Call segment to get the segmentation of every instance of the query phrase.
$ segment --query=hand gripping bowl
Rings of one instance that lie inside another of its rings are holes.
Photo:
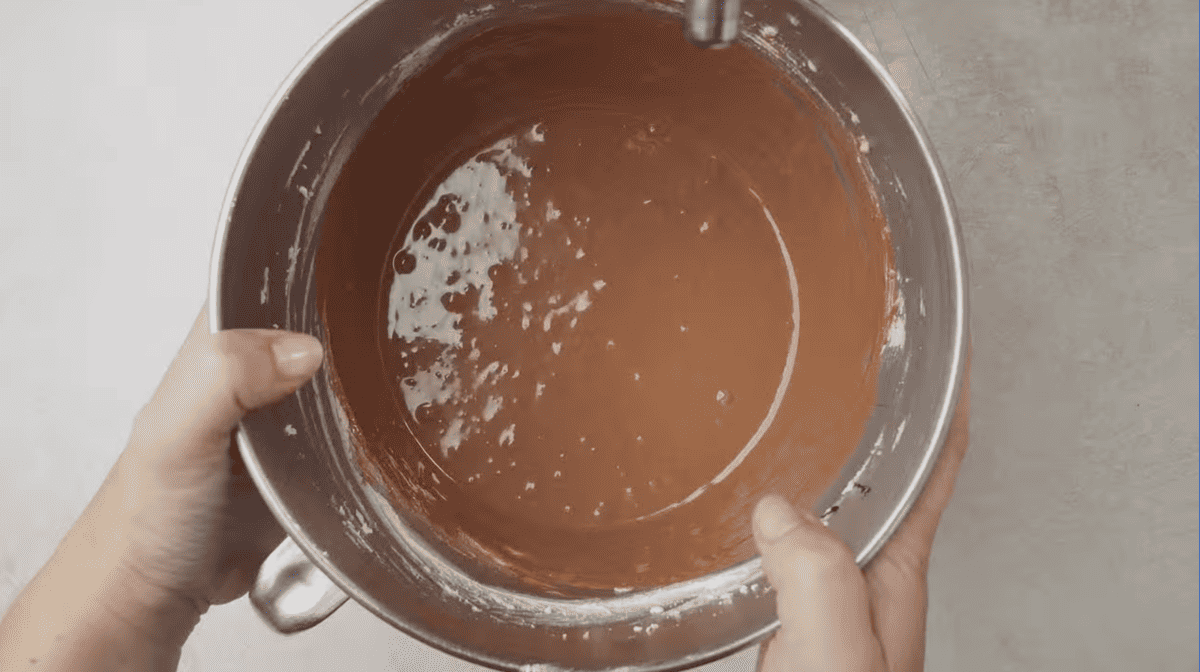
[[[281,633],[312,627],[351,597],[386,622],[432,646],[480,664],[502,669],[682,669],[721,657],[761,640],[777,628],[774,599],[756,558],[697,579],[642,591],[581,599],[556,598],[485,584],[453,566],[369,493],[352,455],[351,430],[325,367],[309,384],[276,406],[248,415],[237,434],[239,450],[264,499],[289,535],[264,564],[249,597],[266,620]],[[805,0],[745,0],[741,42],[777,64],[781,72],[824,100],[871,149],[863,157],[891,232],[904,323],[879,369],[877,404],[860,442],[835,483],[816,503],[831,528],[850,546],[862,566],[879,550],[916,499],[938,455],[956,403],[966,352],[967,286],[963,246],[948,188],[927,136],[894,82],[853,36],[820,7]],[[278,91],[251,136],[230,183],[215,244],[210,291],[211,329],[276,328],[325,335],[315,303],[314,268],[324,209],[336,178],[377,113],[439,46],[491,20],[577,11],[581,3],[567,0],[465,2],[458,0],[369,0],[350,13],[309,52]],[[681,15],[681,1],[596,0],[588,10],[608,4],[635,5],[648,12]]]

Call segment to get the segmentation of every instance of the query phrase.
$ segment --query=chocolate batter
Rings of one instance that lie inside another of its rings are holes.
[[[619,12],[491,27],[451,46],[386,105],[339,178],[326,211],[317,271],[332,368],[357,433],[362,466],[411,522],[469,570],[558,595],[647,587],[704,575],[752,556],[748,514],[760,495],[773,490],[811,507],[857,445],[875,400],[876,362],[884,334],[890,243],[849,137],[830,114],[746,47],[701,52],[685,40],[676,20],[638,12]]]

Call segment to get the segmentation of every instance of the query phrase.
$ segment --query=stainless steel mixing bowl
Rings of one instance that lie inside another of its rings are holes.
[[[548,599],[481,584],[446,562],[406,526],[363,481],[354,461],[346,419],[323,368],[311,383],[276,406],[250,415],[242,424],[237,439],[248,470],[289,537],[263,565],[250,599],[277,631],[290,632],[313,626],[351,597],[381,618],[430,645],[475,662],[502,669],[680,669],[720,657],[763,639],[777,627],[774,599],[757,558],[704,578],[647,591],[583,600]],[[897,86],[857,40],[828,13],[807,0],[744,0],[741,41],[776,63],[783,73],[817,93],[863,142],[864,158],[891,230],[904,318],[890,338],[880,369],[877,407],[839,480],[817,504],[863,565],[877,552],[914,502],[941,448],[956,402],[966,349],[967,287],[963,245],[946,181],[926,135]],[[579,10],[578,0],[422,0],[370,0],[354,10],[306,55],[270,102],[236,167],[222,213],[212,264],[210,311],[213,328],[276,327],[324,336],[314,302],[313,267],[326,199],[341,169],[377,112],[440,45],[494,18]],[[637,3],[647,11],[681,13],[682,0],[610,0]]]

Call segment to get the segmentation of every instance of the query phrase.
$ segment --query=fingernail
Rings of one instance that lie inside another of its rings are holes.
[[[290,334],[276,338],[271,347],[277,370],[286,377],[300,377],[312,373],[319,365],[323,356],[323,350],[318,340],[311,336],[303,334]]]
[[[788,534],[800,524],[801,520],[796,511],[788,502],[778,495],[768,495],[761,500],[755,511],[754,522],[761,540],[768,543],[774,542]]]

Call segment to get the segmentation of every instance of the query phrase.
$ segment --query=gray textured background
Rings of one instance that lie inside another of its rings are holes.
[[[1197,3],[1193,0],[988,0],[832,0],[826,3],[886,64],[920,113],[947,170],[964,225],[973,275],[975,359],[973,437],[956,498],[945,516],[932,567],[928,670],[1197,670],[1197,162]],[[274,89],[312,42],[354,5],[352,0],[253,0],[66,2],[3,0],[0,5],[0,427],[0,606],[4,608],[52,551],[122,448],[133,415],[155,387],[204,298],[211,241],[224,189],[245,138]],[[469,667],[415,643],[351,603],[313,631],[285,638],[268,631],[244,600],[209,612],[186,648],[181,670],[465,670]],[[714,665],[713,670],[749,670],[753,651]]]

